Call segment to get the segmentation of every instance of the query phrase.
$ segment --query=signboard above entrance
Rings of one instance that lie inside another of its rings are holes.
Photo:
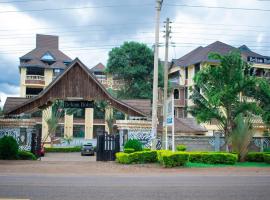
[[[64,108],[93,108],[94,106],[94,101],[64,101]]]

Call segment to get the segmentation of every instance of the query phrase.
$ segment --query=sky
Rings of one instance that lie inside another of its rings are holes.
[[[73,59],[77,57],[86,65],[91,68],[100,62],[106,65],[109,51],[114,47],[120,46],[125,41],[135,41],[146,43],[151,49],[154,43],[155,23],[155,0],[32,0],[0,0],[0,95],[1,99],[0,106],[3,106],[7,96],[19,96],[19,58],[35,48],[35,34],[50,34],[59,36],[61,50]],[[164,0],[162,7],[160,19],[160,43],[159,55],[160,59],[164,59],[164,21],[170,17],[171,35],[169,53],[169,60],[179,58],[199,46],[205,46],[218,40],[237,47],[245,44],[252,50],[266,56],[270,56],[270,33],[269,28],[270,0],[168,0]]]

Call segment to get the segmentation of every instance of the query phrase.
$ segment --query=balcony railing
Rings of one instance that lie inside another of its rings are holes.
[[[26,80],[39,80],[44,81],[44,76],[38,75],[26,75]]]
[[[38,95],[26,95],[26,99],[27,97],[28,99],[36,97]]]
[[[174,99],[174,106],[179,107],[184,107],[186,104],[186,100],[182,99]]]
[[[45,81],[44,76],[38,75],[26,75],[25,84],[35,84],[44,85],[45,83]]]

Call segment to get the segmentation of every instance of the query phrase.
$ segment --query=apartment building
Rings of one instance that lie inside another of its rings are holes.
[[[71,63],[72,59],[65,54],[59,50],[59,40],[58,36],[46,35],[36,34],[36,48],[31,51],[20,58],[19,73],[20,71],[20,97],[31,98],[36,96],[54,80],[57,76],[63,72],[67,65]]]
[[[169,80],[174,89],[175,107],[175,113],[176,117],[182,118],[191,117],[186,111],[185,107],[191,106],[194,103],[189,99],[190,95],[189,87],[194,87],[194,83],[193,79],[195,75],[199,70],[208,65],[215,65],[220,62],[217,60],[212,60],[208,58],[209,52],[216,52],[224,55],[234,50],[239,50],[244,60],[251,63],[252,65],[253,74],[260,77],[270,78],[270,57],[261,55],[257,53],[252,51],[245,45],[238,48],[232,46],[221,42],[217,41],[205,47],[200,46],[178,59],[173,60],[169,70]],[[205,125],[209,131],[217,130],[217,126]],[[261,130],[258,132],[262,132],[264,128],[261,125]]]

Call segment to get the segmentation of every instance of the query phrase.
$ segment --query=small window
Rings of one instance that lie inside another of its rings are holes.
[[[195,74],[199,72],[200,70],[200,63],[197,63],[195,66]]]
[[[185,70],[185,79],[188,79],[188,67],[186,67]]]
[[[18,141],[19,145],[26,145],[27,143],[27,132],[26,128],[20,128],[20,132],[19,143]]]
[[[174,89],[174,99],[179,99],[179,90],[178,89]]]
[[[46,61],[54,61],[55,60],[53,56],[48,52],[44,54],[41,58],[41,60]]]

